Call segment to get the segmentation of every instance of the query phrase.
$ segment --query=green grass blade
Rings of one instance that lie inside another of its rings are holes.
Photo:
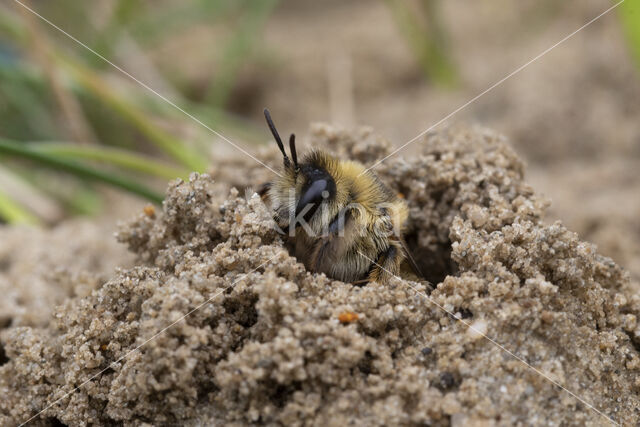
[[[242,20],[237,26],[233,36],[229,42],[225,47],[223,55],[215,73],[215,80],[211,86],[206,98],[208,103],[215,107],[222,108],[226,103],[233,89],[239,70],[251,52],[265,23],[277,5],[278,0],[264,0],[257,2],[249,3],[245,11],[245,15]]]
[[[640,72],[640,0],[625,0],[620,6],[619,16],[620,16],[627,41],[637,68]]]
[[[64,66],[78,83],[116,111],[136,127],[153,143],[164,152],[191,170],[203,172],[208,165],[203,156],[193,150],[184,143],[158,127],[144,114],[110,88],[100,77],[89,69],[67,59],[57,56],[60,64]]]
[[[38,218],[29,212],[16,202],[0,188],[0,217],[9,224],[23,224],[34,225],[39,224]]]
[[[13,39],[21,41],[26,37],[26,32],[19,23],[20,21],[19,17],[12,11],[4,7],[0,8],[0,34],[5,35]]]
[[[435,0],[423,0],[419,5],[427,23],[422,23],[419,16],[405,0],[385,0],[395,19],[399,30],[405,39],[414,56],[428,79],[444,87],[455,87],[458,80],[457,71],[444,47],[445,35],[438,16],[438,5]]]
[[[155,145],[164,152],[191,170],[201,172],[206,170],[207,163],[203,156],[157,126],[142,112],[112,89],[101,77],[90,69],[61,53],[60,50],[50,44],[51,53],[57,65],[66,70],[72,79],[80,86],[108,105],[133,125]],[[7,18],[0,14],[0,30],[11,37],[17,42],[22,44],[26,43],[25,30],[15,21]]]
[[[76,144],[51,142],[40,142],[36,143],[29,143],[29,148],[41,153],[60,158],[92,160],[113,165],[133,171],[168,179],[180,178],[188,179],[189,171],[166,164],[149,157],[125,150],[110,147],[100,146],[81,146]]]
[[[0,138],[0,154],[5,154],[30,160],[51,168],[69,173],[82,178],[104,183],[127,191],[145,198],[153,202],[160,204],[164,198],[162,195],[136,182],[117,175],[95,169],[73,161],[61,158],[29,148],[24,144]]]

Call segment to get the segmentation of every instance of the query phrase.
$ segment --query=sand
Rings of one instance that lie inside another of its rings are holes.
[[[22,280],[18,291],[29,297],[1,304],[0,425],[17,425],[44,410],[33,423],[154,425],[279,424],[304,425],[608,425],[607,417],[625,425],[636,425],[640,417],[640,326],[640,297],[633,293],[627,273],[560,223],[544,223],[544,213],[549,204],[524,181],[524,165],[503,137],[481,127],[455,127],[425,136],[418,154],[405,158],[396,155],[375,169],[379,176],[410,203],[410,231],[406,237],[434,290],[422,283],[396,279],[387,285],[354,286],[308,272],[290,256],[272,227],[270,215],[247,187],[268,179],[270,173],[247,160],[220,166],[208,175],[193,175],[188,182],[172,182],[162,209],[144,210],[120,228],[117,238],[137,256],[134,265],[104,277],[106,265],[85,260],[105,251],[104,247],[87,248],[76,260],[42,259],[42,265],[74,265],[81,271],[47,280],[46,285],[59,291],[38,292],[43,282]],[[316,124],[309,144],[370,164],[390,151],[390,144],[364,128],[351,131]],[[9,292],[7,271],[17,271],[28,255],[10,256],[2,239],[0,291]],[[266,163],[277,165],[277,150],[272,146],[259,154]],[[549,380],[509,354],[505,348],[544,374]],[[23,314],[38,307],[52,307],[35,315]],[[549,379],[578,395],[582,402]]]

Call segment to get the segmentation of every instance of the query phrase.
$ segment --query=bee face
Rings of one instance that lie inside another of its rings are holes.
[[[267,110],[264,115],[283,156],[283,173],[271,183],[263,196],[274,210],[274,219],[288,237],[294,248],[296,257],[311,271],[325,273],[330,277],[345,281],[357,281],[365,277],[369,280],[385,281],[393,274],[397,273],[407,254],[401,235],[408,216],[407,206],[360,163],[339,160],[321,151],[311,151],[298,163],[294,134],[290,139],[291,159],[287,156],[282,142]]]
[[[322,203],[328,203],[335,198],[336,192],[336,184],[334,179],[327,171],[320,167],[309,164],[305,164],[300,169],[300,177],[303,182],[296,205],[295,216],[303,215],[302,217],[305,221],[309,222],[318,210]]]
[[[296,226],[290,225],[295,221],[297,225],[307,225],[306,232],[320,233],[320,230],[328,224],[328,220],[340,207],[338,201],[338,189],[334,172],[335,159],[319,152],[312,152],[299,164],[285,163],[282,177],[275,180],[271,187],[269,195],[279,225],[291,233]]]

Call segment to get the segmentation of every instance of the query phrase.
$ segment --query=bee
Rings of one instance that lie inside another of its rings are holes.
[[[408,210],[406,203],[381,182],[378,177],[359,162],[339,159],[321,150],[313,150],[298,160],[294,133],[290,137],[289,144],[291,159],[287,154],[282,141],[268,110],[264,109],[264,114],[268,125],[283,156],[283,165],[280,175],[261,189],[260,194],[274,212],[274,220],[287,236],[288,242],[297,259],[302,262],[309,271],[325,273],[329,277],[346,282],[361,283],[372,281],[386,283],[392,275],[397,275],[408,265],[417,276],[421,276],[420,271],[412,257],[402,236],[407,224]]]

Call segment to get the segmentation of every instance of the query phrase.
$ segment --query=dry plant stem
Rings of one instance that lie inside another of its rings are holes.
[[[329,105],[331,121],[333,123],[351,126],[355,123],[355,102],[352,67],[352,60],[348,52],[338,49],[329,59],[327,63],[327,69],[329,92]]]
[[[153,60],[149,55],[150,52],[139,45],[136,39],[123,30],[120,30],[117,44],[113,49],[117,52],[118,58],[122,58],[122,68],[135,70],[140,79],[172,99],[181,100],[183,96],[170,81],[165,78],[160,69],[155,65]]]
[[[16,6],[24,19],[29,36],[34,58],[44,73],[48,81],[55,98],[60,108],[59,114],[61,118],[59,122],[64,123],[67,132],[72,140],[81,144],[96,143],[97,139],[83,112],[82,108],[72,92],[67,90],[61,81],[59,73],[51,56],[51,50],[45,37],[42,35],[38,25],[32,14],[22,7]]]

